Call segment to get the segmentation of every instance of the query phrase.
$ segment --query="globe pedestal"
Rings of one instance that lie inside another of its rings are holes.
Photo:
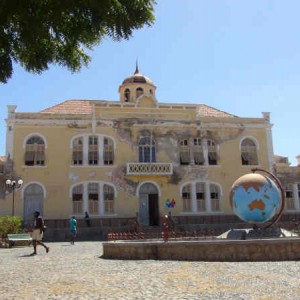
[[[276,239],[280,238],[297,237],[298,235],[290,231],[286,230],[282,228],[268,228],[258,229],[249,228],[245,229],[232,229],[226,232],[219,236],[217,237],[223,239],[236,240],[240,240],[261,239],[265,239],[276,238]]]

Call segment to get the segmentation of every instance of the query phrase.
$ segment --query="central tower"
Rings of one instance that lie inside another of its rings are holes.
[[[136,69],[133,75],[125,79],[122,84],[119,88],[120,97],[120,101],[124,103],[125,102],[134,103],[138,104],[139,100],[144,97],[151,98],[153,99],[155,103],[157,102],[155,96],[156,87],[152,81],[150,79],[139,72],[138,64],[136,64]]]

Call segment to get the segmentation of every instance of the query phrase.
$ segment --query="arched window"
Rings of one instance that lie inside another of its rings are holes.
[[[110,214],[114,213],[114,191],[113,187],[110,186],[106,184],[103,187],[104,205],[104,213],[106,214]]]
[[[195,138],[193,141],[193,151],[194,161],[195,165],[204,165],[205,161],[204,156],[202,143],[200,138]]]
[[[247,138],[243,140],[241,146],[241,155],[242,165],[257,165],[258,163],[257,151],[256,146],[253,140]]]
[[[104,165],[112,165],[114,162],[114,155],[113,140],[109,138],[104,138],[104,142],[103,155]]]
[[[76,165],[82,165],[83,163],[83,138],[81,137],[74,139],[73,144],[73,164]]]
[[[38,136],[34,136],[30,138],[29,138],[26,143],[25,154],[25,165],[30,166],[39,165],[43,166],[45,163],[45,144],[42,138]]]
[[[73,214],[82,214],[83,212],[83,184],[82,186],[81,184],[74,187],[73,186],[72,194],[73,212]]]
[[[136,98],[137,98],[142,95],[143,95],[144,92],[142,88],[140,87],[139,86],[136,90]]]
[[[127,88],[124,93],[124,98],[125,102],[129,102],[130,100],[130,90]]]
[[[148,137],[144,137],[140,139],[139,144],[139,162],[156,162],[156,155],[155,142],[152,138]]]
[[[204,211],[206,210],[205,197],[205,184],[203,183],[196,183],[196,192],[197,210],[200,211]]]
[[[89,183],[88,186],[88,194],[89,212],[91,214],[98,214],[99,210],[99,187],[98,183]]]
[[[212,211],[219,211],[220,209],[220,193],[219,188],[218,186],[214,184],[210,184],[210,191],[211,207]]]
[[[183,207],[183,211],[188,212],[192,211],[191,210],[191,187],[188,183],[188,185],[184,186],[182,190],[182,195]]]
[[[208,181],[194,181],[184,185],[182,188],[182,193],[181,195],[183,203],[183,212],[192,212],[196,214],[211,213],[219,213],[220,211],[221,194],[222,194],[221,190],[221,186],[216,183],[211,183]]]
[[[98,163],[99,158],[98,151],[98,137],[96,136],[91,136],[89,137],[88,154],[88,159],[89,165],[97,165]]]
[[[207,140],[208,156],[208,164],[211,165],[217,165],[217,149],[214,141],[212,140]]]
[[[185,139],[180,141],[180,164],[182,165],[186,165],[190,164],[190,152],[188,139]]]

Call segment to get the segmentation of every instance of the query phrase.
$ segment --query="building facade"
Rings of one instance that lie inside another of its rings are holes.
[[[275,164],[272,145],[272,126],[269,113],[262,113],[262,117],[254,118],[243,118],[219,110],[204,104],[160,103],[156,97],[156,85],[137,69],[133,75],[125,79],[119,88],[119,101],[85,100],[69,100],[36,113],[17,112],[16,106],[8,105],[6,148],[6,154],[14,163],[14,172],[24,180],[23,188],[15,194],[15,212],[24,218],[25,223],[31,219],[33,210],[40,210],[47,220],[65,220],[74,215],[81,219],[87,211],[93,220],[106,220],[125,221],[137,216],[140,222],[146,226],[160,225],[160,216],[170,213],[181,221],[198,223],[228,221],[233,217],[229,201],[229,195],[232,184],[238,177],[250,172],[252,168],[258,167],[272,172]],[[10,214],[11,196],[7,195],[0,203],[1,214]]]

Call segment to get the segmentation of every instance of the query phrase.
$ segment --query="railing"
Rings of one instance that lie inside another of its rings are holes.
[[[143,229],[141,225],[138,221],[138,217],[134,220],[129,223],[129,232],[109,232],[107,236],[108,241],[127,240],[136,240],[157,239],[161,239],[166,242],[170,239],[177,239],[177,238],[185,240],[186,239],[205,239],[207,238],[214,239],[216,235],[219,235],[225,231],[223,230],[210,228],[203,228],[202,230],[186,231],[178,231],[176,228],[176,223],[171,214],[161,217],[161,227],[151,230],[147,229]]]
[[[172,163],[133,163],[129,162],[131,163],[127,163],[127,175],[172,175],[173,173],[173,167]]]

